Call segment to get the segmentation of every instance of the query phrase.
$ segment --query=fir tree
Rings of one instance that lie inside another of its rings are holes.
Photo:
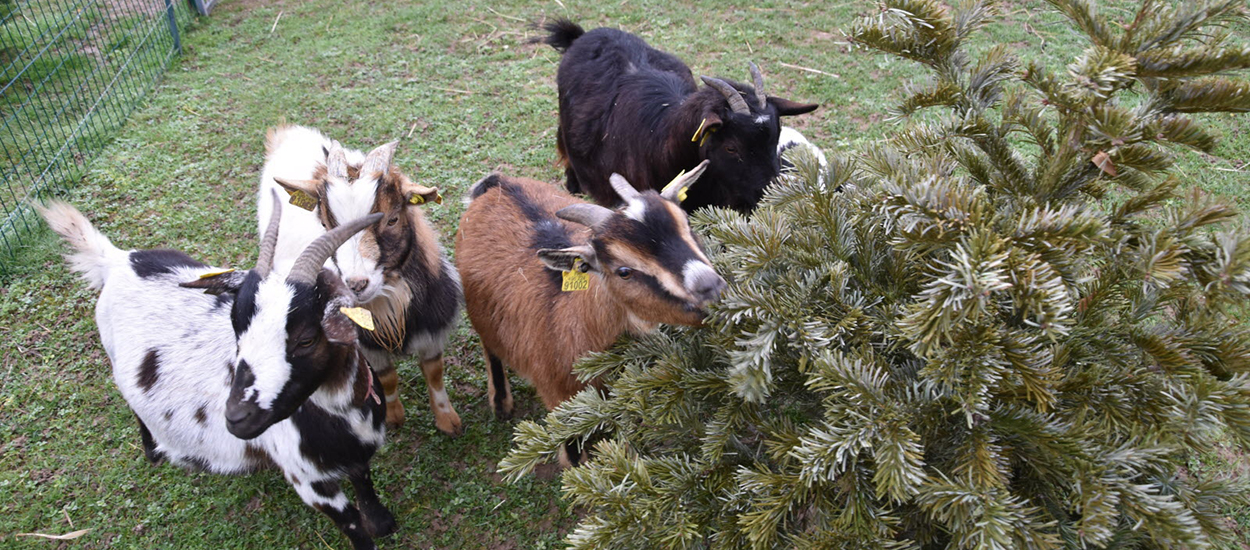
[[[1062,75],[1021,63],[999,47],[973,59],[964,40],[995,15],[989,3],[946,5],[930,0],[891,0],[853,31],[857,44],[923,63],[932,79],[909,90],[894,114],[910,121],[892,142],[852,156],[833,155],[821,186],[814,162],[798,158],[799,174],[781,178],[751,219],[723,210],[697,217],[732,285],[702,330],[670,328],[586,359],[578,367],[585,377],[607,376],[612,393],[583,392],[539,422],[523,422],[501,469],[514,479],[556,454],[563,443],[603,435],[589,464],[563,473],[565,494],[589,513],[568,539],[575,548],[1206,548],[1232,540],[1219,509],[1247,500],[1239,480],[1199,478],[1181,469],[1187,453],[1210,449],[1220,433],[1250,443],[1250,336],[1242,320],[1250,287],[1250,239],[1232,208],[1193,191],[1170,172],[1176,146],[1210,151],[1216,141],[1190,113],[1250,110],[1250,86],[1234,74],[1250,66],[1250,48],[1232,45],[1223,25],[1241,15],[1245,2],[1144,2],[1131,21],[1110,21],[1091,0],[1050,0],[1090,41]]]

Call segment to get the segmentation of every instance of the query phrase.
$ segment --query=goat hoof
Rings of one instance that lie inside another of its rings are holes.
[[[386,419],[385,423],[388,428],[393,429],[401,427],[405,420],[405,413],[404,408],[401,402],[396,401],[387,403]]]
[[[394,518],[389,511],[384,509],[362,516],[362,522],[366,531],[374,538],[381,538],[386,537],[394,533],[397,529],[397,524]]]
[[[438,430],[448,436],[455,438],[463,434],[463,426],[460,418],[457,413],[452,413],[443,417],[436,418],[435,422]]]

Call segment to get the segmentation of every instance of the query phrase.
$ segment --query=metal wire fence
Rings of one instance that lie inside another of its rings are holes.
[[[13,260],[21,242],[36,223],[28,201],[67,188],[82,177],[88,164],[165,72],[172,58],[181,52],[180,34],[193,17],[192,9],[182,0],[0,0],[0,109],[0,146],[5,162],[0,167],[4,187],[0,189],[0,269]],[[204,12],[203,3],[196,2],[196,8]]]

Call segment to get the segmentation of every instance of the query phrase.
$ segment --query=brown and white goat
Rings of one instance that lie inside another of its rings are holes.
[[[625,204],[616,210],[586,203],[544,182],[492,174],[475,184],[456,237],[457,263],[462,276],[469,319],[481,338],[489,368],[488,398],[497,418],[510,417],[514,405],[503,363],[533,383],[549,411],[584,388],[571,370],[575,361],[586,353],[608,349],[622,333],[644,334],[662,323],[701,325],[707,305],[717,300],[726,282],[715,272],[676,199],[699,176],[707,162],[666,189],[663,195],[652,190],[639,192],[617,174],[610,181]],[[562,271],[590,276],[587,290],[562,291]]]
[[[361,332],[361,343],[385,391],[388,425],[397,426],[405,419],[392,354],[417,355],[424,375],[437,428],[448,435],[459,435],[462,421],[449,400],[443,382],[443,351],[447,336],[456,322],[461,296],[458,274],[443,252],[435,234],[418,205],[439,200],[438,189],[417,185],[391,164],[397,142],[386,143],[366,154],[348,149],[314,129],[298,126],[282,126],[269,130],[266,141],[267,156],[259,193],[260,226],[265,224],[269,192],[281,189],[291,200],[285,205],[276,264],[280,270],[303,244],[346,221],[380,211],[385,218],[351,239],[331,257],[328,266],[339,273],[360,305],[372,312],[377,330]]]

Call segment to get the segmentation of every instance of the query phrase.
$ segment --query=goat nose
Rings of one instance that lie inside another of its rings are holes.
[[[707,277],[701,277],[696,283],[695,292],[699,299],[706,303],[709,303],[718,301],[721,293],[727,285],[722,277],[714,275]]]
[[[345,281],[347,285],[354,293],[359,294],[365,290],[369,282],[367,278],[363,277],[352,277]]]
[[[237,424],[246,420],[251,416],[251,410],[245,407],[227,405],[226,410],[224,415],[227,422],[231,424]]]

